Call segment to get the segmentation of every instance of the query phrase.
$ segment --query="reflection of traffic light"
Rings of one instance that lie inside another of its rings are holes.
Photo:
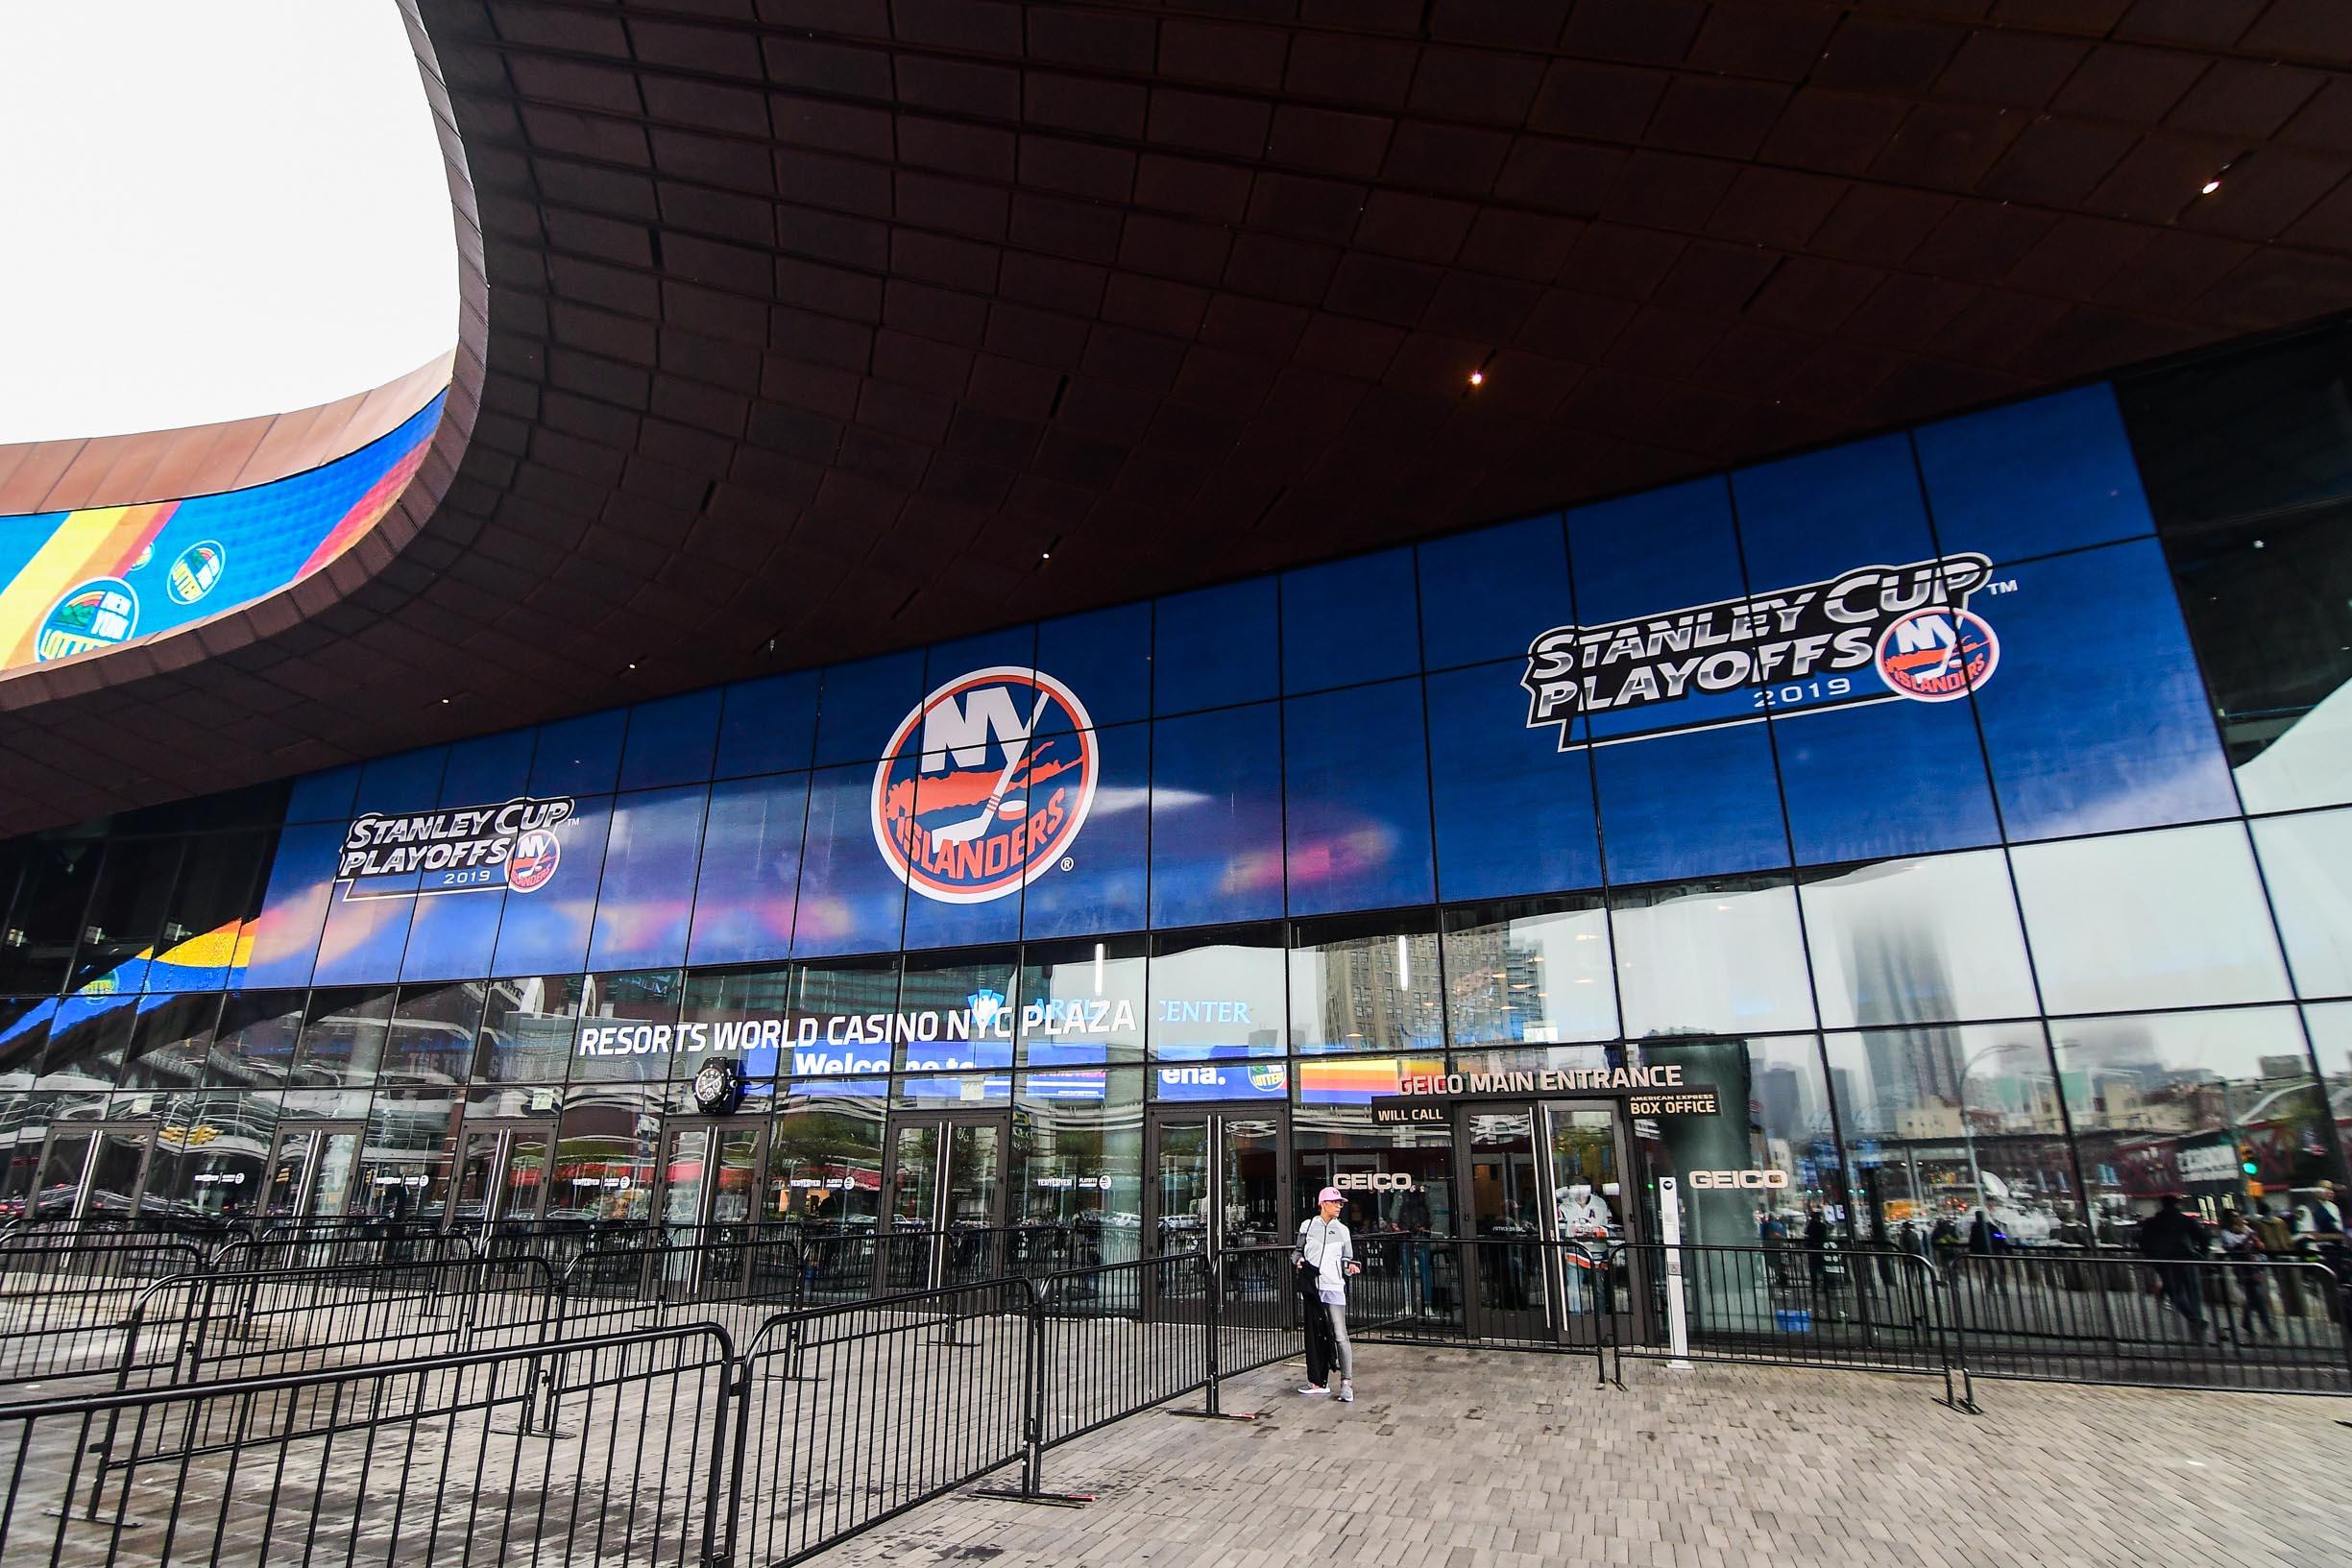
[[[2254,1146],[2250,1144],[2241,1143],[2238,1147],[2241,1171],[2247,1176],[2259,1175],[2259,1164]]]

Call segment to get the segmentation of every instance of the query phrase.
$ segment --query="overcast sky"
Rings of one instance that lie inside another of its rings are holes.
[[[457,286],[451,214],[442,157],[407,34],[390,0],[73,0],[0,6],[0,186],[8,215],[0,276],[0,444],[172,428],[300,409],[381,385],[449,350],[456,340]]]

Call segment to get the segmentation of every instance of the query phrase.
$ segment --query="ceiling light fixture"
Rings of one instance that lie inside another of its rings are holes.
[[[2200,194],[2208,196],[2215,193],[2220,188],[2221,182],[2220,178],[2217,177],[2205,183],[2201,188]]]
[[[1482,386],[1485,379],[1483,370],[1473,370],[1468,378],[1468,383],[1473,387]]]

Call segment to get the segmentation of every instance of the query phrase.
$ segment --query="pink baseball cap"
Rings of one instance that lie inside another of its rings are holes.
[[[1319,1193],[1317,1200],[1319,1204],[1324,1202],[1344,1202],[1343,1194],[1335,1187],[1325,1187]]]

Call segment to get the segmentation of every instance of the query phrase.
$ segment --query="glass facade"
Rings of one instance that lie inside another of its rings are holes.
[[[1716,1118],[1632,1126],[1642,1172],[1766,1166],[1858,1238],[1986,1208],[2019,1242],[2099,1240],[2173,1190],[2212,1202],[2286,1204],[2340,1171],[2352,1081],[2352,462],[2343,340],[2332,337],[2043,398],[1663,490],[1309,568],[338,768],[262,792],[0,846],[0,1123],[12,1208],[90,1202],[90,1181],[54,1193],[42,1153],[68,1121],[162,1126],[139,1202],[195,1213],[266,1205],[289,1138],[354,1137],[349,1201],[424,1190],[419,1201],[642,1215],[704,1058],[737,1062],[765,1138],[744,1189],[765,1212],[885,1213],[923,1116],[1003,1118],[1007,1219],[1088,1216],[1104,1236],[1146,1223],[1151,1120],[1219,1107],[1302,1174],[1418,1170],[1426,1207],[1467,1204],[1426,1131],[1378,1128],[1368,1107],[1414,1073],[1682,1063],[1721,1097]],[[2255,387],[2277,425],[2264,441],[2221,442],[2199,422]],[[1237,1164],[1225,1205],[1253,1217],[1274,1190]],[[1729,1241],[1753,1220],[1742,1196],[1705,1224]]]

